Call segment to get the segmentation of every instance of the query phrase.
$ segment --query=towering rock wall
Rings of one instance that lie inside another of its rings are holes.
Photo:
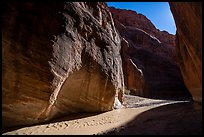
[[[72,113],[83,112],[92,112],[107,111],[113,109],[114,105],[114,101],[118,99],[122,101],[123,90],[124,86],[123,78],[122,63],[120,55],[120,39],[115,29],[111,14],[106,4],[102,3],[76,2],[55,2],[37,3],[27,2],[23,3],[5,2],[3,8],[2,21],[3,19],[2,40],[3,59],[2,66],[2,112],[3,128],[21,125],[28,125],[36,123],[43,122],[52,118]]]
[[[175,20],[176,26],[177,27],[176,40],[178,58],[177,59],[179,63],[183,78],[186,85],[192,96],[195,101],[202,101],[202,3],[200,2],[169,2],[172,13]]]
[[[147,17],[141,14],[136,12],[136,11],[120,9],[117,9],[113,7],[109,7],[114,19],[116,19],[122,24],[126,26],[129,26],[143,30],[149,34],[155,37],[161,41],[161,42],[166,44],[168,45],[175,46],[175,36],[171,34],[170,34],[166,31],[161,31],[155,27]]]
[[[109,7],[111,12],[112,13],[116,28],[120,34],[123,39],[122,42],[122,51],[121,51],[123,63],[124,79],[126,87],[131,90],[132,94],[141,96],[158,98],[163,97],[169,97],[190,96],[183,82],[180,70],[178,64],[176,60],[175,43],[175,36],[158,30],[154,26],[144,15],[138,14],[134,11],[112,8],[114,7]],[[139,74],[140,70],[143,75]],[[137,74],[135,76],[132,74]]]

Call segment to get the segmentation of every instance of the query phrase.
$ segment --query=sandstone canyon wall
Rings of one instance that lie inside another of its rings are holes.
[[[175,20],[176,25],[177,29],[176,37],[177,51],[178,57],[177,59],[180,66],[180,67],[184,81],[194,100],[197,101],[201,102],[202,100],[202,2],[169,2],[172,13]]]
[[[120,53],[120,39],[115,29],[111,14],[105,3],[73,2],[56,2],[36,3],[28,2],[22,3],[6,2],[3,6],[3,11],[2,18],[3,22],[2,37],[2,48],[3,52],[2,61],[2,112],[3,128],[21,125],[29,125],[49,120],[52,118],[72,113],[83,112],[98,112],[111,110],[114,106],[114,102],[118,97],[121,102],[124,88],[122,64]]]
[[[147,97],[160,98],[160,97],[165,98],[169,97],[190,96],[190,95],[185,86],[183,81],[176,57],[175,40],[175,36],[164,31],[159,31],[145,16],[134,11],[121,9],[117,9],[113,7],[109,7],[113,17],[115,24],[117,30],[122,38],[122,47],[121,52],[123,63],[124,78],[125,84],[129,90],[131,90],[133,95],[138,95]]]
[[[149,34],[155,37],[161,41],[161,42],[166,44],[168,45],[175,46],[175,36],[171,34],[170,34],[166,31],[161,31],[155,27],[147,17],[142,14],[136,12],[136,11],[120,9],[117,9],[113,7],[109,7],[114,19],[118,21],[125,26],[129,26],[143,30]]]

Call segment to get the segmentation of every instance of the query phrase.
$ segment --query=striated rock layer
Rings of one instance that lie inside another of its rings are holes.
[[[171,34],[170,34],[166,31],[161,31],[155,27],[147,17],[141,14],[136,12],[136,11],[120,9],[117,9],[113,7],[109,7],[111,12],[114,19],[115,20],[117,20],[122,24],[126,26],[129,26],[143,30],[149,34],[155,37],[161,41],[161,42],[171,46],[175,46],[175,36]]]
[[[42,122],[50,119],[56,117],[72,113],[81,112],[92,112],[107,111],[113,109],[115,101],[122,101],[124,85],[123,78],[122,63],[120,55],[120,39],[115,29],[111,14],[106,4],[102,3],[76,2],[66,2],[61,3],[57,2],[35,3],[28,2],[22,3],[16,3],[4,3],[2,18],[3,22],[2,37],[3,54],[2,71],[2,112],[3,128],[21,125],[29,125]]]
[[[172,13],[175,20],[176,26],[177,28],[176,39],[178,59],[177,59],[179,63],[183,78],[186,85],[192,96],[195,101],[202,101],[202,2],[179,2],[181,3],[173,2],[169,2]]]
[[[112,13],[116,28],[123,39],[121,44],[122,48],[121,52],[122,56],[123,64],[124,78],[125,84],[132,94],[146,97],[161,98],[159,97],[165,98],[170,97],[168,98],[183,96],[190,96],[183,82],[180,70],[178,64],[176,60],[175,43],[175,36],[159,30],[155,28],[153,24],[143,15],[137,13],[133,11],[113,8],[114,7],[109,7],[111,12]]]

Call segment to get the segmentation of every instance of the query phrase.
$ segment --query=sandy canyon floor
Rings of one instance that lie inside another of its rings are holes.
[[[194,103],[188,100],[169,100],[155,99],[151,99],[135,96],[125,95],[124,107],[122,108],[102,113],[92,113],[78,114],[54,120],[46,124],[37,125],[26,127],[4,132],[3,135],[202,135],[202,104]]]

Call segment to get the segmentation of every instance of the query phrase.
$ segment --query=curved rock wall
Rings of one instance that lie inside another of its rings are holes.
[[[192,95],[193,99],[196,101],[202,101],[202,2],[169,2],[172,13],[175,20],[176,25],[177,29],[176,37],[176,41],[178,57],[177,59],[179,63],[182,74],[185,84]]]
[[[157,30],[154,26],[145,16],[129,10],[118,9],[110,7],[110,10],[113,16],[116,28],[123,39],[121,44],[122,48],[121,55],[122,55],[123,65],[124,78],[125,84],[132,94],[141,96],[145,97],[158,98],[172,98],[177,97],[184,96],[191,97],[185,86],[182,77],[178,64],[176,60],[176,51],[174,43],[175,36],[167,33],[162,37],[159,36],[164,33]],[[139,74],[141,69],[143,76]],[[130,59],[132,62],[131,64]]]
[[[92,112],[107,111],[113,109],[114,105],[114,99],[118,97],[122,102],[124,84],[123,80],[122,63],[120,55],[120,39],[115,29],[111,14],[106,4],[97,2],[96,3],[82,2],[57,2],[35,3],[29,2],[21,3],[7,2],[3,7],[3,14],[2,18],[3,22],[2,37],[3,54],[2,71],[2,109],[3,128],[21,125],[29,125],[45,121],[55,117],[78,112]]]

